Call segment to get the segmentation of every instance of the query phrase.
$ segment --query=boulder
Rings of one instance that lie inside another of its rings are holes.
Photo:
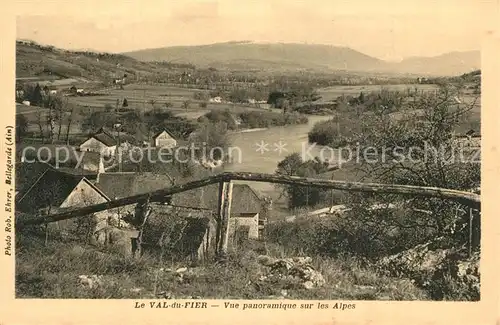
[[[297,257],[280,259],[276,259],[262,255],[258,257],[258,262],[268,268],[267,274],[261,276],[259,280],[264,282],[279,283],[284,283],[288,286],[297,286],[308,289],[311,289],[323,286],[325,281],[321,273],[315,270],[311,264],[312,260],[310,257]]]
[[[428,291],[433,299],[441,300],[449,298],[463,300],[475,300],[479,299],[480,287],[480,272],[479,268],[480,256],[480,252],[475,252],[471,257],[467,257],[463,251],[451,248],[447,249],[441,249],[433,247],[433,243],[425,243],[400,253],[383,258],[376,263],[377,267],[382,271],[390,276],[405,277],[410,279],[418,286]]]

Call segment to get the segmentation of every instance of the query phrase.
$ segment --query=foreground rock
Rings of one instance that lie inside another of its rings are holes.
[[[464,253],[457,250],[449,249],[437,249],[433,247],[431,243],[418,245],[411,249],[382,259],[376,264],[379,268],[390,276],[405,277],[412,279],[417,285],[428,291],[433,299],[444,300],[442,299],[465,300],[479,300],[480,292],[480,272],[479,268],[480,252],[475,252],[469,259]]]
[[[321,287],[326,283],[321,273],[315,270],[311,264],[312,260],[310,257],[299,257],[280,259],[275,259],[268,256],[262,255],[258,257],[259,264],[266,266],[268,270],[267,274],[263,275],[259,278],[259,281],[270,283],[280,283],[285,285],[285,287],[293,287],[298,286],[307,289],[311,289]]]

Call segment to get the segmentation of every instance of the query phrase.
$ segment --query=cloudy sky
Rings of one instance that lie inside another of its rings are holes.
[[[346,46],[382,59],[395,60],[412,56],[430,56],[452,51],[477,50],[481,45],[481,35],[486,31],[494,28],[494,15],[498,15],[498,5],[496,0],[330,0],[323,1],[273,0],[166,1],[160,0],[127,1],[123,0],[39,1],[31,0],[17,3],[17,38],[28,39],[69,49],[92,49],[100,51],[119,52],[141,49],[178,45],[206,44],[229,41],[250,40],[260,42],[310,43]]]

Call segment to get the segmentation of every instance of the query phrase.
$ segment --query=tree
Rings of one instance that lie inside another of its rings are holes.
[[[69,145],[69,135],[72,123],[74,119],[75,111],[75,107],[77,107],[73,104],[70,104],[68,102],[66,107],[69,112],[69,114],[67,118],[66,140],[66,144]]]
[[[150,98],[149,103],[152,107],[152,110],[155,110],[155,105],[156,101],[155,99],[151,99]]]
[[[283,113],[285,113],[289,111],[290,109],[290,102],[288,99],[284,98],[279,98],[276,103],[275,106],[277,108],[279,108],[283,110]]]
[[[270,93],[268,97],[267,103],[272,105],[276,107],[277,104],[279,99],[283,99],[286,97],[284,92],[279,91],[274,91]]]
[[[96,132],[99,128],[103,126],[112,127],[115,122],[115,114],[113,113],[100,111],[96,111],[92,112],[88,111],[86,112],[82,112],[83,116],[83,119],[81,123],[81,128],[82,132],[87,132],[91,133]]]
[[[309,177],[318,177],[318,175],[327,171],[328,169],[328,163],[322,162],[319,158],[309,161],[303,161],[299,153],[294,153],[289,155],[279,162],[275,173],[279,175]],[[286,185],[277,185],[278,189],[286,194],[288,198],[288,205],[289,209],[307,206],[313,206],[321,202],[323,199],[324,190],[316,188],[312,188],[300,186]]]
[[[395,123],[393,115],[387,114],[387,109],[382,105],[370,112],[370,118],[359,119],[362,125],[358,133],[354,135],[360,145],[359,169],[376,180],[384,183],[403,184],[453,189],[465,191],[470,191],[480,186],[480,160],[474,161],[477,151],[466,151],[457,143],[452,135],[453,131],[470,118],[470,112],[475,105],[476,99],[466,103],[458,104],[455,98],[460,97],[461,89],[455,85],[448,84],[442,86],[437,93],[423,93],[405,105],[397,102],[391,110],[396,111],[400,117]],[[412,198],[404,202],[404,207],[410,211],[393,221],[392,227],[402,232],[405,228],[414,230],[409,239],[414,245],[442,237],[457,241],[453,244],[458,248],[469,240],[463,230],[468,231],[469,213],[458,212],[463,209],[460,204],[440,199],[426,199]],[[400,197],[385,195],[384,200],[402,201]],[[368,158],[365,153],[368,149],[377,156]],[[479,233],[479,223],[473,227],[473,233]],[[429,212],[416,214],[415,209]]]
[[[44,126],[43,120],[42,109],[41,108],[37,108],[36,111],[36,119],[39,130],[40,136],[42,143],[46,142],[45,141]]]
[[[230,141],[227,132],[227,128],[226,124],[222,122],[217,123],[207,123],[202,125],[199,129],[194,132],[190,138],[190,146],[194,147],[195,151],[194,153],[197,158],[202,160],[206,159],[207,160],[226,160],[227,149],[230,147]]]
[[[28,99],[32,105],[34,105],[41,106],[43,101],[42,90],[38,82],[34,88],[29,87],[28,89],[29,91],[28,95]]]
[[[149,111],[144,114],[144,121],[145,127],[149,135],[156,132],[166,129],[178,138],[185,138],[196,129],[196,124],[188,119],[176,116],[170,111]]]
[[[112,112],[114,109],[112,105],[108,103],[104,105],[104,108],[105,112]]]
[[[29,122],[25,115],[21,114],[17,115],[16,116],[16,141],[18,142],[27,135],[29,126]]]
[[[57,140],[60,140],[61,133],[64,114],[65,108],[66,103],[63,102],[63,98],[60,96],[47,96],[44,100],[43,106],[49,108],[49,113],[47,119],[47,123],[49,127],[50,138],[53,142],[54,138],[54,130],[57,125],[57,129],[58,127],[57,134]]]
[[[190,100],[187,100],[183,102],[182,107],[186,110],[188,110],[190,106],[191,102]]]

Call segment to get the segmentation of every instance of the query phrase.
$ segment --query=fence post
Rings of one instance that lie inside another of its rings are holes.
[[[473,242],[472,244],[473,230],[473,209],[471,208],[469,208],[469,239],[468,246],[469,246],[468,255],[469,259],[472,255],[472,250]]]
[[[227,256],[228,249],[229,231],[229,223],[231,206],[232,196],[232,191],[233,185],[232,181],[223,183],[222,187],[222,191],[220,191],[221,197],[218,201],[223,203],[219,207],[221,212],[220,217],[220,221],[219,225],[220,231],[219,243],[218,248],[218,258],[223,259]]]
[[[216,255],[219,255],[220,249],[219,251],[221,236],[222,220],[225,197],[225,189],[226,185],[222,180],[219,184],[218,195],[218,208],[216,216],[217,225],[216,223],[215,243],[215,247]]]

